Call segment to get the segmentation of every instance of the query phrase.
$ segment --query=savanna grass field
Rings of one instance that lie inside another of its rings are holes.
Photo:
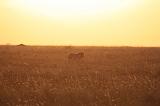
[[[160,106],[160,48],[152,47],[98,47],[54,46],[26,46],[22,45],[20,46],[0,46],[0,106]],[[68,55],[71,53],[77,53],[80,52],[84,52],[84,57],[79,59],[68,59]]]

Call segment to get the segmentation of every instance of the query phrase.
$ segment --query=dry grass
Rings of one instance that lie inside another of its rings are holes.
[[[102,47],[38,47],[32,47],[28,46],[24,47],[12,46],[0,46],[0,106],[160,106],[160,48],[140,48],[118,47],[110,47],[106,48]],[[84,52],[85,56],[83,60],[77,61],[68,61],[67,57],[69,53],[78,52]]]

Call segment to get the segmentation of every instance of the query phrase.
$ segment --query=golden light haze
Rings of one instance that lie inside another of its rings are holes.
[[[7,44],[5,43],[17,44],[21,43],[35,45],[91,45],[114,46],[151,46],[160,46],[160,0],[0,0],[0,44]]]

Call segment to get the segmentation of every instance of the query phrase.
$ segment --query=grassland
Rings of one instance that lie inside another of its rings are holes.
[[[0,46],[0,106],[160,106],[160,48],[117,47],[49,47],[27,46],[23,47],[19,46]],[[85,56],[84,56],[83,60],[77,61],[68,61],[67,57],[69,53],[73,53],[75,52],[84,52]]]

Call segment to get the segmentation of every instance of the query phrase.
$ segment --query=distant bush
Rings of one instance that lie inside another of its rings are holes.
[[[19,46],[27,46],[23,44],[18,44],[20,45],[16,45]]]

